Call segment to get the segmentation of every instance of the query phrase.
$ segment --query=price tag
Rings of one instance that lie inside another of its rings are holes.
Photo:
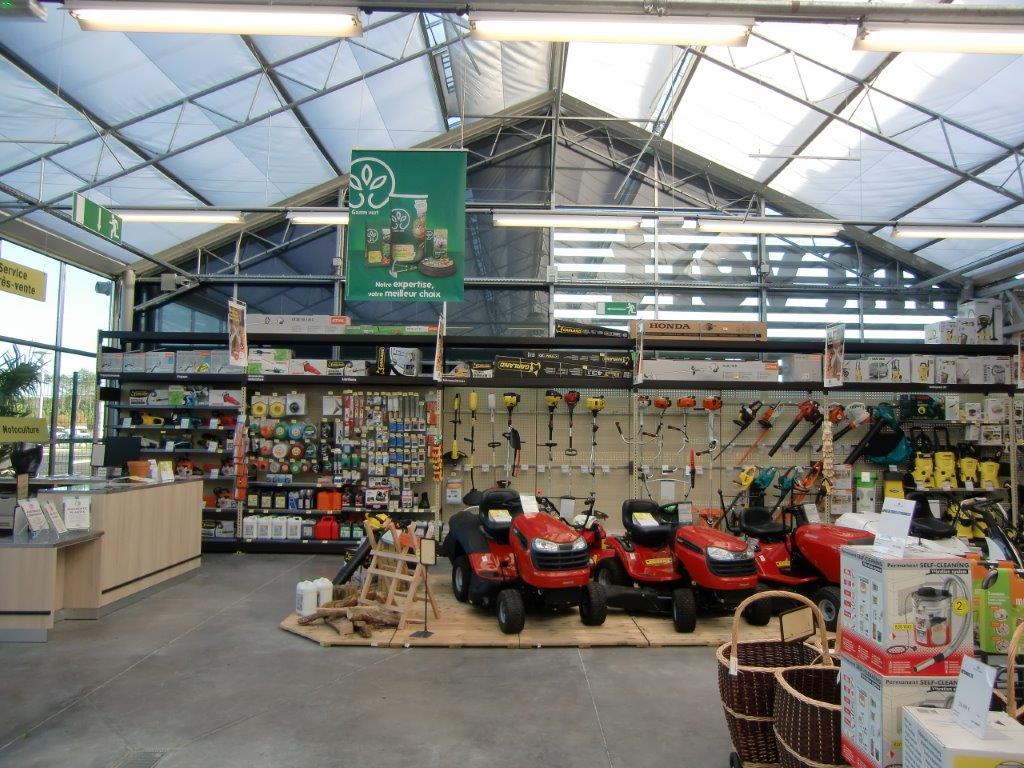
[[[693,523],[693,504],[689,501],[677,503],[678,524],[682,525]]]
[[[972,492],[975,488],[974,481],[969,479],[964,481],[965,489]]]
[[[821,519],[819,511],[815,503],[806,503],[802,505],[805,516],[810,523],[820,523]]]
[[[570,466],[568,465],[561,465],[561,471],[563,475],[568,475],[570,472]]]
[[[906,549],[909,529],[916,504],[915,500],[892,498],[888,497],[883,500],[882,511],[877,530],[873,549],[880,553],[903,557]]]
[[[610,465],[602,465],[601,469],[602,473],[606,475],[610,473],[611,470]]]
[[[174,440],[166,440],[164,446],[164,450],[169,451],[173,451],[175,447]]]
[[[537,500],[535,496],[531,494],[521,494],[519,496],[522,509],[525,514],[539,514],[539,509]]]
[[[128,416],[124,416],[121,421],[121,427],[132,427],[132,418]]]
[[[965,657],[963,660],[952,707],[952,716],[954,721],[980,739],[986,739],[988,714],[996,675],[996,670],[973,657]]]
[[[536,468],[537,473],[540,474],[544,474],[546,471],[546,465],[542,464],[538,464]]]
[[[675,501],[675,482],[671,480],[664,480],[659,482],[659,492],[662,504],[668,504]]]

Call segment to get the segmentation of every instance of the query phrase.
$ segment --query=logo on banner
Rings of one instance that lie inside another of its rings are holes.
[[[390,218],[392,230],[402,232],[407,231],[411,223],[411,217],[408,211],[404,209],[393,209]]]
[[[366,157],[354,161],[350,170],[349,187],[349,196],[350,208],[361,209],[379,210],[388,204],[391,196],[395,192],[396,183],[394,171],[384,162],[375,157]]]

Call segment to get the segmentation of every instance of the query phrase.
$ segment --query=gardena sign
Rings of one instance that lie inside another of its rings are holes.
[[[24,442],[33,443],[49,442],[49,436],[46,418],[0,417],[0,443]]]
[[[40,301],[45,301],[46,293],[46,273],[0,258],[0,290],[20,296]]]
[[[465,214],[466,152],[462,150],[353,150],[349,177],[349,224],[347,230],[348,250],[345,299],[352,301],[460,301],[463,297],[463,270],[465,259]]]

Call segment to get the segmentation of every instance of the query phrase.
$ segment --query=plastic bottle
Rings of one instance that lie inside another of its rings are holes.
[[[317,590],[312,581],[304,580],[298,583],[296,587],[295,604],[295,609],[299,616],[307,616],[313,614],[317,609]]]
[[[312,582],[317,592],[317,606],[322,606],[333,599],[333,585],[332,581],[324,577],[319,577]]]

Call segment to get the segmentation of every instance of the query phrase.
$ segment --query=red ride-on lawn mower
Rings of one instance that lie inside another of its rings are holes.
[[[834,632],[841,607],[840,572],[840,550],[843,545],[873,544],[874,536],[861,530],[820,523],[809,523],[802,506],[788,506],[781,510],[781,521],[775,520],[771,511],[763,507],[751,507],[744,510],[739,519],[740,531],[755,542],[757,572],[760,580],[770,587],[802,592],[809,594],[822,612],[828,629]]]
[[[608,605],[630,611],[671,613],[677,632],[691,632],[695,629],[698,612],[730,611],[756,590],[758,582],[753,550],[739,537],[708,528],[679,525],[677,515],[649,500],[637,499],[624,502],[622,508],[624,535],[603,537],[599,547],[590,552],[595,563],[594,579],[606,589]],[[771,607],[767,600],[753,604],[746,616],[748,623],[761,626],[771,621]]]
[[[449,522],[449,532],[444,541],[442,551],[452,562],[452,589],[457,600],[482,607],[496,604],[499,627],[504,634],[517,634],[524,626],[527,606],[555,608],[578,606],[581,620],[585,625],[602,625],[606,619],[607,609],[604,587],[590,580],[591,566],[587,543],[578,531],[558,517],[545,513],[524,513],[518,493],[510,489],[493,489],[484,492],[478,507],[470,507],[454,515]]]

